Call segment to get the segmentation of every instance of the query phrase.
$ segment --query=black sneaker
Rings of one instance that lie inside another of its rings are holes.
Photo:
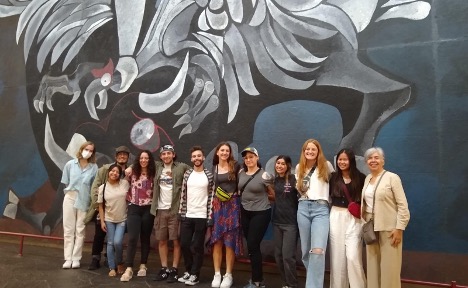
[[[154,279],[154,281],[162,281],[167,279],[169,275],[169,271],[168,270],[166,267],[165,267],[161,268],[161,269],[158,274]]]
[[[92,261],[88,268],[88,270],[95,270],[100,268],[100,260],[96,258],[92,258]]]
[[[185,282],[185,285],[192,286],[193,286],[199,283],[199,277],[195,275],[191,275],[188,280],[188,281]]]
[[[177,268],[172,268],[169,272],[169,274],[167,280],[168,283],[173,283],[178,282],[178,272]]]

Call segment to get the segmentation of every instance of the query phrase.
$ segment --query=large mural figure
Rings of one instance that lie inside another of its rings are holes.
[[[19,14],[15,41],[22,46],[27,69],[28,97],[31,107],[31,118],[37,143],[53,186],[61,192],[58,184],[62,168],[74,153],[71,148],[77,139],[91,139],[96,142],[102,163],[110,162],[112,148],[118,144],[130,144],[136,149],[157,150],[161,142],[184,143],[199,143],[211,150],[222,138],[231,140],[241,147],[252,142],[254,124],[259,113],[271,105],[296,100],[313,101],[335,107],[341,115],[342,136],[338,147],[351,147],[360,155],[372,144],[381,125],[405,106],[411,98],[411,86],[388,73],[379,72],[359,50],[359,34],[376,22],[402,19],[421,20],[429,15],[432,6],[426,1],[391,0],[383,2],[376,0],[283,1],[267,0],[246,1],[220,0],[164,0],[160,1],[94,0],[86,1],[64,0],[35,0],[31,1],[1,1],[1,17]],[[41,231],[53,229],[62,216],[59,208],[49,213],[43,221]]]
[[[220,141],[230,141],[236,151],[252,144],[259,148],[262,162],[268,170],[272,156],[287,153],[297,162],[301,143],[308,138],[319,138],[330,161],[340,148],[351,147],[360,156],[371,145],[383,145],[386,152],[399,155],[390,157],[387,166],[402,175],[412,214],[405,249],[416,251],[467,253],[464,207],[466,166],[455,170],[450,164],[465,162],[467,153],[464,123],[466,119],[466,56],[468,28],[465,19],[468,4],[462,0],[160,0],[0,0],[0,111],[2,123],[14,122],[16,126],[0,125],[2,162],[0,169],[0,210],[4,216],[0,223],[24,221],[34,233],[59,234],[63,193],[60,178],[64,164],[75,154],[76,146],[85,139],[96,142],[99,164],[112,162],[115,147],[126,144],[135,156],[140,149],[155,151],[164,143],[175,144],[179,160],[189,161],[188,148],[197,143],[210,152]]]

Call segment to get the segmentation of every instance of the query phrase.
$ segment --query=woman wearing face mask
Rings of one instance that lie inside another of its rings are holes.
[[[332,207],[330,213],[330,260],[331,265],[330,282],[330,288],[366,288],[366,280],[362,263],[362,222],[359,209],[353,211],[353,213],[358,213],[353,216],[348,209],[349,202],[360,203],[362,190],[364,183],[365,175],[360,172],[356,166],[355,154],[349,149],[341,149],[336,156],[336,165],[337,171],[332,173],[330,181],[330,194],[332,201]]]
[[[96,164],[95,150],[95,146],[93,142],[87,141],[81,145],[76,155],[76,159],[72,159],[65,164],[61,181],[65,186],[64,191],[65,195],[63,203],[63,219],[64,241],[64,257],[65,261],[62,267],[64,269],[74,268],[75,269],[80,268],[80,261],[82,257],[82,251],[85,234],[85,225],[84,220],[90,204],[90,191],[93,180],[97,172],[98,168]]]
[[[122,274],[123,272],[122,256],[123,252],[123,241],[125,230],[127,214],[127,205],[126,198],[129,187],[129,182],[124,179],[120,179],[122,172],[122,168],[117,164],[112,164],[109,168],[106,183],[101,185],[99,188],[97,203],[99,203],[99,213],[101,225],[101,229],[107,233],[107,254],[108,266],[110,270],[109,275],[111,277],[115,277],[117,273]]]
[[[296,168],[297,188],[300,194],[297,217],[298,224],[301,243],[302,259],[307,272],[306,281],[306,287],[311,288],[323,288],[325,265],[325,258],[329,229],[329,181],[330,175],[334,170],[332,165],[326,159],[320,144],[316,139],[309,139],[303,144],[299,163]]]
[[[275,167],[274,192],[275,192],[275,204],[272,221],[274,229],[275,259],[284,284],[283,288],[297,287],[296,258],[296,251],[298,235],[297,214],[298,203],[296,185],[296,178],[291,172],[291,160],[289,156],[281,155],[276,158]]]

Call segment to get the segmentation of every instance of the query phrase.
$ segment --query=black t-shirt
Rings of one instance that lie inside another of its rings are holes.
[[[333,172],[330,181],[329,190],[330,188],[330,194],[332,202],[332,206],[337,206],[346,208],[350,204],[342,187],[344,183],[342,178],[340,178],[336,172]],[[360,202],[361,200],[362,189],[364,184],[365,179],[365,175],[363,173],[359,173],[358,181],[357,185],[352,185],[352,182],[345,184],[352,200],[355,202]],[[356,186],[358,188],[352,188]]]
[[[275,198],[275,205],[274,209],[272,222],[276,224],[280,224],[297,225],[298,193],[296,189],[296,180],[294,175],[289,175],[287,184],[284,177],[276,177],[274,182]]]

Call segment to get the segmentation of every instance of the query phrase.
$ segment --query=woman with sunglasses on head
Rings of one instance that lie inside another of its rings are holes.
[[[298,286],[296,267],[296,253],[298,236],[297,215],[298,202],[296,186],[296,180],[295,175],[291,174],[292,165],[290,156],[280,155],[276,158],[275,165],[275,176],[273,185],[275,194],[275,206],[273,210],[272,222],[274,231],[275,255],[276,263],[283,281],[283,288],[296,287]]]
[[[121,179],[122,171],[122,167],[118,164],[115,163],[111,165],[110,164],[107,175],[107,181],[98,188],[98,197],[97,202],[99,205],[99,213],[102,230],[107,233],[107,260],[110,271],[108,275],[113,278],[118,274],[122,274],[124,269],[123,262],[123,240],[125,231],[127,214],[127,205],[126,198],[129,187],[129,183],[126,179]]]
[[[213,262],[215,273],[211,286],[212,287],[230,288],[233,283],[233,278],[232,274],[236,256],[241,254],[243,249],[242,242],[240,219],[240,198],[238,193],[237,180],[237,175],[240,169],[240,165],[234,159],[232,152],[231,145],[227,142],[222,142],[216,147],[213,162],[213,170],[215,185],[215,189],[220,188],[231,196],[228,200],[215,197],[213,201],[213,224],[210,240],[210,245],[212,245],[213,255]],[[223,246],[225,246],[226,254],[226,272],[224,276],[221,275],[221,266],[223,255]]]
[[[363,222],[360,218],[360,210],[358,205],[361,201],[361,194],[365,179],[365,175],[358,170],[354,153],[349,149],[341,149],[336,156],[336,172],[332,173],[330,181],[330,189],[331,203],[332,207],[330,213],[330,262],[331,266],[330,281],[330,288],[366,288],[366,281],[362,261],[362,226]],[[349,208],[348,207],[350,203],[354,203]]]
[[[301,153],[299,163],[296,167],[297,188],[300,194],[297,217],[301,244],[302,260],[307,271],[306,284],[306,288],[323,288],[325,267],[325,257],[327,245],[329,229],[329,181],[330,175],[334,170],[332,165],[326,159],[320,144],[316,139],[309,139],[303,144]]]
[[[119,281],[125,282],[129,281],[133,276],[133,264],[136,252],[137,244],[139,238],[141,243],[141,257],[139,270],[137,276],[146,276],[147,267],[146,266],[150,250],[150,237],[153,229],[154,217],[150,212],[151,206],[153,199],[153,181],[155,176],[156,168],[155,162],[153,156],[150,151],[144,150],[139,153],[132,167],[132,172],[129,177],[130,183],[130,188],[127,194],[127,201],[128,203],[127,218],[128,242],[126,260],[125,258],[126,270]]]

